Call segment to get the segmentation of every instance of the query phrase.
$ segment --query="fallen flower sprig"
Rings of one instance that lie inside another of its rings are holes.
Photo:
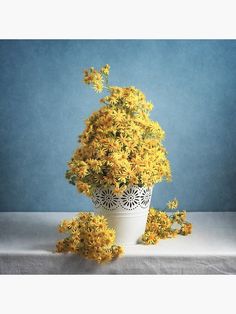
[[[94,260],[99,263],[109,262],[114,259],[123,254],[123,249],[120,245],[115,245],[115,230],[108,227],[107,221],[104,216],[95,215],[92,213],[83,213],[79,213],[79,214],[70,220],[63,220],[58,227],[58,231],[63,233],[67,233],[70,235],[64,239],[57,242],[56,249],[57,252],[69,252],[76,253],[85,258],[89,259]]]
[[[179,235],[183,235],[185,236],[192,233],[192,224],[186,221],[186,211],[179,211],[174,214],[169,216],[166,212],[160,211],[154,208],[150,208],[146,226],[145,233],[141,237],[139,241],[141,243],[149,245],[152,244],[156,244],[162,239],[173,238]],[[177,228],[173,228],[174,223],[180,226]]]
[[[186,220],[186,211],[177,211],[170,215],[163,211],[154,208],[150,208],[147,220],[146,227],[144,234],[140,237],[139,242],[148,245],[152,244],[156,244],[162,239],[173,238],[180,234],[185,236],[192,233],[192,224]],[[178,200],[175,198],[167,203],[166,210],[170,210],[177,209],[179,204]]]

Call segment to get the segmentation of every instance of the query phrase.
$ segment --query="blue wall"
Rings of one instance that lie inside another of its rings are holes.
[[[92,208],[91,201],[77,192],[64,178],[66,164],[77,144],[77,137],[84,129],[84,120],[95,110],[99,108],[98,96],[82,83],[82,70],[92,65],[98,67],[107,63],[111,65],[110,80],[112,84],[124,86],[133,85],[142,90],[155,106],[151,117],[159,122],[166,132],[165,145],[169,152],[173,175],[173,183],[162,183],[155,187],[152,202],[152,206],[161,207],[170,199],[176,196],[180,201],[181,207],[191,211],[236,211],[236,41],[103,41],[23,41],[0,41],[0,211],[67,211],[88,210]]]

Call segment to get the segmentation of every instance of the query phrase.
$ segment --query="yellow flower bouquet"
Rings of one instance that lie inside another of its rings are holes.
[[[66,177],[71,184],[75,185],[78,191],[92,198],[95,208],[95,212],[106,217],[111,227],[115,229],[118,243],[125,244],[135,244],[139,236],[144,232],[151,198],[153,185],[164,180],[171,181],[171,171],[166,149],[162,144],[166,133],[157,122],[150,119],[150,112],[154,106],[147,100],[143,92],[133,86],[126,87],[110,86],[108,80],[110,68],[108,64],[98,70],[92,67],[84,71],[84,82],[92,87],[98,93],[107,92],[100,100],[101,108],[90,116],[86,121],[86,127],[84,131],[79,137],[79,144],[68,164],[68,168],[66,172]]]
[[[171,172],[166,150],[162,144],[165,134],[163,130],[157,122],[151,120],[149,116],[153,106],[151,102],[147,101],[145,95],[135,87],[127,87],[109,86],[108,77],[110,69],[110,65],[106,65],[99,70],[92,68],[84,71],[84,82],[92,87],[98,94],[106,90],[108,94],[99,99],[103,106],[86,120],[86,127],[84,131],[79,137],[79,144],[69,162],[66,177],[70,183],[76,186],[78,191],[90,197],[95,205],[95,213],[80,213],[71,219],[62,221],[58,228],[59,232],[67,233],[67,237],[57,242],[56,252],[71,252],[100,263],[108,262],[124,254],[123,245],[140,243],[148,245],[156,244],[162,239],[172,238],[178,235],[189,235],[192,230],[192,224],[186,221],[186,211],[177,211],[170,215],[163,211],[153,208],[149,208],[153,185],[164,180],[171,181]],[[176,210],[179,206],[176,198],[167,203],[166,210]]]
[[[109,94],[99,100],[104,105],[86,120],[86,127],[79,139],[80,145],[75,151],[68,165],[66,176],[70,183],[75,184],[79,192],[91,196],[96,188],[114,186],[114,193],[120,194],[126,190],[129,186],[134,185],[150,187],[164,179],[168,181],[171,179],[171,172],[166,150],[162,143],[165,135],[164,131],[158,123],[150,119],[149,114],[153,107],[152,103],[146,100],[145,95],[138,89],[132,86],[126,87],[110,86],[108,83],[108,78],[110,66],[106,65],[98,71],[92,67],[88,70],[84,70],[84,82],[93,87],[96,92],[100,93],[105,89]]]

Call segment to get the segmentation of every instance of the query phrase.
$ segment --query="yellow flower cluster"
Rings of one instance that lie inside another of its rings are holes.
[[[192,233],[192,224],[186,221],[186,211],[177,211],[171,215],[168,215],[166,212],[160,211],[154,208],[150,208],[147,221],[145,232],[140,238],[140,242],[144,244],[156,244],[161,239],[173,238],[180,234],[185,236]],[[178,206],[178,201],[175,199],[166,204],[170,204],[174,201],[173,205],[177,208]],[[173,228],[173,225],[177,225],[179,226],[177,228]],[[168,207],[172,209],[174,207]]]
[[[178,206],[178,201],[175,197],[174,199],[168,202],[167,204],[167,208],[170,209],[176,209]]]
[[[90,67],[90,69],[86,70],[84,70],[84,83],[90,85],[92,85],[94,90],[99,93],[100,93],[103,91],[104,85],[104,79],[106,84],[107,80],[107,76],[109,75],[110,67],[107,63],[105,66],[100,69],[100,72],[93,68],[95,67]]]
[[[167,152],[162,143],[165,134],[158,122],[152,121],[149,116],[153,106],[151,102],[147,101],[144,94],[135,87],[125,87],[109,86],[107,79],[110,69],[109,65],[107,65],[98,71],[93,68],[84,71],[84,82],[87,84],[92,84],[95,90],[100,91],[103,89],[104,75],[106,79],[105,81],[109,94],[99,101],[104,104],[100,109],[92,114],[86,121],[86,127],[79,139],[79,145],[68,164],[68,169],[66,173],[66,178],[77,187],[78,191],[90,196],[96,187],[113,186],[115,193],[119,194],[126,190],[129,185],[136,185],[149,187],[163,180],[171,181],[171,173],[169,161],[167,158]]]
[[[88,259],[94,260],[99,263],[103,263],[108,262],[114,259],[123,254],[123,248],[120,246],[114,244],[115,238],[115,231],[109,228],[107,221],[103,216],[95,215],[92,213],[80,213],[71,220],[63,220],[58,227],[58,231],[64,233],[70,234],[65,239],[57,241],[56,250],[58,252],[69,252],[76,253],[79,255]]]

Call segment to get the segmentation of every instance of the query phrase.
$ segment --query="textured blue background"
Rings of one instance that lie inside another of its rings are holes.
[[[88,210],[92,208],[91,201],[77,192],[64,178],[66,164],[77,144],[77,137],[84,129],[84,120],[95,110],[99,108],[98,96],[88,87],[82,84],[82,70],[92,65],[98,67],[107,63],[111,64],[111,84],[124,86],[133,85],[142,90],[155,106],[151,116],[160,123],[166,132],[165,145],[169,152],[173,175],[173,183],[162,183],[155,187],[152,202],[152,206],[161,207],[171,198],[176,196],[180,201],[181,207],[190,211],[232,211],[236,210],[236,80],[236,41],[81,41],[0,41],[0,211],[67,211]]]

